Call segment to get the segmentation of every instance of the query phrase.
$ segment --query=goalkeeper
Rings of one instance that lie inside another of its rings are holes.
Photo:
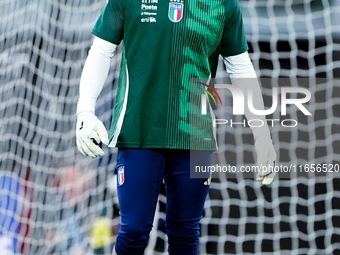
[[[112,147],[118,147],[117,169],[118,177],[118,195],[120,206],[121,222],[114,253],[119,255],[142,254],[147,245],[155,211],[159,190],[164,179],[167,199],[166,224],[169,245],[168,252],[172,255],[189,255],[198,253],[199,233],[199,222],[202,216],[204,204],[209,187],[206,176],[199,178],[190,178],[190,167],[212,165],[212,152],[217,150],[212,121],[212,112],[208,110],[206,116],[194,111],[200,107],[190,102],[190,93],[203,92],[197,86],[196,90],[190,87],[191,79],[198,79],[205,84],[215,76],[219,54],[223,57],[233,83],[245,92],[251,84],[256,109],[264,109],[261,91],[258,83],[241,82],[240,78],[257,78],[248,54],[240,7],[237,0],[178,0],[174,1],[142,0],[108,0],[92,31],[95,37],[84,67],[80,83],[80,96],[77,108],[77,146],[84,155],[95,158],[103,155],[102,149],[97,145],[101,142]],[[122,59],[115,103],[109,137],[101,121],[95,116],[96,100],[105,82],[116,47],[122,40],[123,46]],[[263,166],[272,164],[276,157],[267,124],[260,128],[252,128],[257,156],[257,164]],[[271,183],[275,173],[260,172],[256,177],[264,184]],[[265,117],[254,116],[246,110],[246,118],[262,118],[266,124]],[[190,123],[190,117],[195,118],[195,123]]]

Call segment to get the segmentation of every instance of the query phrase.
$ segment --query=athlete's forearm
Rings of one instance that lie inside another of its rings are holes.
[[[239,87],[242,91],[245,97],[245,102],[248,102],[248,89],[251,89],[252,93],[253,105],[255,109],[260,110],[264,110],[264,106],[263,99],[261,91],[257,78],[256,73],[247,52],[238,55],[225,58],[224,60],[233,85]],[[263,121],[264,125],[261,127],[255,127],[251,128],[255,139],[262,136],[270,135],[270,133],[265,116],[261,115],[257,115],[251,112],[248,107],[245,107],[245,115],[248,120],[255,119],[259,119]]]
[[[113,56],[116,49],[117,45],[111,43],[97,37],[94,38],[93,44],[91,48],[83,69],[80,82],[79,95],[79,99],[77,107],[77,114],[81,112],[86,111],[95,112],[95,107],[96,101],[102,89],[107,77],[109,71],[111,59]]]

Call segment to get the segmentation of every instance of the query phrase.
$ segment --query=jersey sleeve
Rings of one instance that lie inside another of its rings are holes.
[[[243,25],[241,8],[238,0],[225,0],[226,10],[226,16],[223,34],[221,42],[221,46],[220,53],[223,57],[227,57],[240,54],[246,52],[248,49],[248,47],[244,30],[244,25]]]
[[[120,43],[123,38],[124,24],[125,17],[123,5],[122,0],[108,0],[91,33],[102,39],[117,45]]]

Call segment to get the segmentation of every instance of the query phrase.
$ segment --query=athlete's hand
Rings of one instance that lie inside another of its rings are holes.
[[[258,178],[256,179],[266,185],[270,184],[273,180],[276,174],[274,170],[276,158],[276,154],[270,136],[263,136],[256,139],[255,146],[257,157],[257,164],[259,168],[259,172],[256,177]]]
[[[108,145],[109,141],[107,132],[102,122],[91,112],[87,111],[88,112],[82,112],[77,115],[76,134],[76,140],[77,146],[79,150],[83,155],[88,156],[95,158],[100,157],[104,155],[104,151],[99,147],[99,143],[101,142],[106,145]]]

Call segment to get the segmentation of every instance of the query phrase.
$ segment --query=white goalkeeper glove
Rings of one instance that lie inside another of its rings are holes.
[[[276,154],[270,136],[262,136],[258,138],[257,138],[255,142],[255,146],[257,157],[257,164],[259,168],[259,171],[256,176],[258,181],[262,182],[262,184],[266,185],[270,184],[273,180],[276,174],[275,169]]]
[[[79,150],[83,155],[88,156],[95,158],[100,157],[104,155],[104,151],[99,147],[99,143],[101,142],[106,145],[109,143],[108,134],[103,124],[92,112],[86,111],[87,112],[82,112],[77,115],[76,134],[76,140],[77,146]]]

